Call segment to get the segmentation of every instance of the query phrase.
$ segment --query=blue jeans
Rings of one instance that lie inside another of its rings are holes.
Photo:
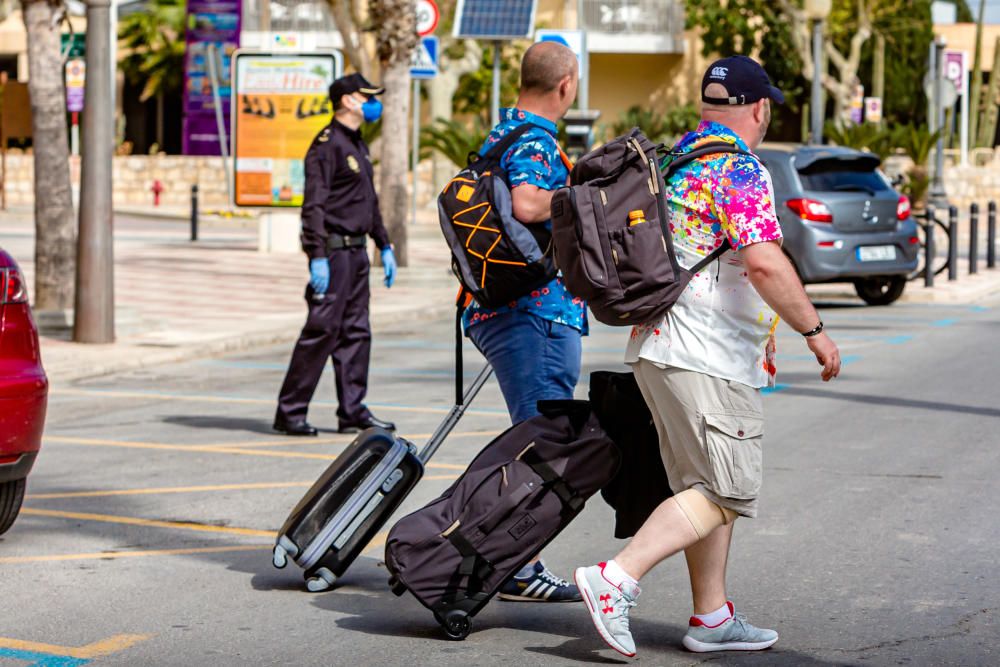
[[[468,328],[468,335],[493,368],[513,423],[517,423],[537,415],[537,400],[572,399],[581,370],[582,337],[580,331],[566,325],[555,323],[522,311],[512,311],[502,313]]]

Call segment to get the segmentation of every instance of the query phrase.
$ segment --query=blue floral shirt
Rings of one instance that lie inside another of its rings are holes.
[[[489,134],[480,152],[484,153],[508,132],[525,123],[533,124],[502,157],[500,165],[507,175],[511,190],[526,183],[550,191],[566,186],[569,172],[563,160],[556,140],[557,126],[552,121],[516,108],[505,108],[500,110],[500,122]],[[588,331],[586,304],[583,300],[572,296],[565,287],[561,278],[557,278],[506,306],[495,309],[484,308],[473,302],[463,315],[465,329],[503,313],[514,311],[526,312],[552,322],[572,327],[586,335]]]

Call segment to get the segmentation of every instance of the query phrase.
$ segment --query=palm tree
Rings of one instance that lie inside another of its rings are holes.
[[[73,307],[76,249],[76,230],[71,192],[69,165],[69,151],[62,55],[60,49],[60,26],[65,18],[66,6],[58,0],[22,0],[23,18],[27,34],[28,62],[31,75],[28,83],[32,114],[34,167],[35,259],[35,307],[37,311],[65,312]]]
[[[134,85],[143,84],[139,100],[143,102],[155,97],[157,108],[156,141],[162,147],[164,139],[164,100],[167,95],[178,93],[182,89],[184,68],[186,0],[155,0],[142,11],[137,11],[124,17],[120,22],[118,38],[123,49],[128,55],[121,59],[121,67],[127,79]]]

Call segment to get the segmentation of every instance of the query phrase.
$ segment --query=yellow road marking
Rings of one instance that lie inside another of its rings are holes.
[[[90,659],[108,655],[122,651],[140,642],[150,639],[154,635],[143,635],[121,634],[80,647],[72,647],[0,637],[0,647],[39,653],[44,653],[81,659]]]
[[[0,558],[0,564],[16,564],[46,562],[78,560],[110,560],[137,557],[179,555],[205,554],[250,551],[270,549],[270,545],[241,545],[237,546],[189,548],[146,550],[137,550],[113,552],[98,552],[33,556],[7,557]]]
[[[294,488],[308,488],[315,482],[282,482],[231,484],[198,486],[166,487],[70,492],[60,492],[33,494],[25,495],[25,500],[40,500],[74,498],[82,498],[139,495],[147,495],[181,493],[190,493],[235,490],[248,490]],[[457,479],[458,475],[429,475],[422,479],[427,480],[452,480]]]
[[[74,445],[118,447],[129,448],[228,454],[281,458],[293,458],[316,459],[330,461],[336,459],[337,455],[320,453],[276,451],[264,449],[243,448],[212,445],[179,445],[175,444],[112,440],[69,436],[44,436],[45,442]],[[464,470],[467,466],[431,462],[427,464],[426,468],[434,468],[458,470]]]
[[[208,395],[193,395],[161,394],[132,391],[119,391],[93,390],[74,388],[57,388],[50,390],[49,396],[81,396],[103,398],[145,399],[156,400],[207,403],[240,404],[274,406],[274,399],[230,397],[224,397]],[[378,410],[390,412],[394,411],[427,414],[446,414],[450,412],[450,408],[440,408],[386,405],[380,404],[376,406]],[[507,414],[499,412],[468,409],[465,414],[472,415],[508,419]]]
[[[319,445],[346,445],[353,441],[353,436],[345,436],[340,439],[291,438],[287,437],[279,441],[253,441],[204,445],[211,447],[230,448],[235,447],[246,448],[270,446],[277,447],[285,447]],[[499,435],[504,431],[496,430],[484,430],[480,431],[456,431],[448,435],[449,439],[457,438],[476,437],[492,438]],[[405,434],[408,440],[417,442],[431,438],[433,433],[423,433],[421,434]]]
[[[223,526],[216,526],[185,522],[164,521],[112,515],[71,512],[33,508],[22,508],[21,513],[26,515],[43,516],[57,518],[114,523],[152,527],[232,534],[249,536],[274,537],[275,531]]]

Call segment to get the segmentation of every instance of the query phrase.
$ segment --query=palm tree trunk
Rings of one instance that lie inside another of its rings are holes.
[[[380,208],[400,266],[408,266],[407,221],[408,196],[407,191],[407,179],[409,155],[408,134],[410,111],[410,85],[409,66],[411,54],[417,43],[415,3],[410,0],[370,0],[369,10],[372,25],[377,26],[376,42],[385,92],[382,136],[387,139],[381,142]]]
[[[65,311],[73,307],[76,248],[76,232],[70,182],[68,138],[60,45],[60,16],[64,10],[63,5],[43,0],[25,0],[22,4],[27,37],[30,78],[28,83],[32,113],[34,166],[35,258],[35,310]]]

